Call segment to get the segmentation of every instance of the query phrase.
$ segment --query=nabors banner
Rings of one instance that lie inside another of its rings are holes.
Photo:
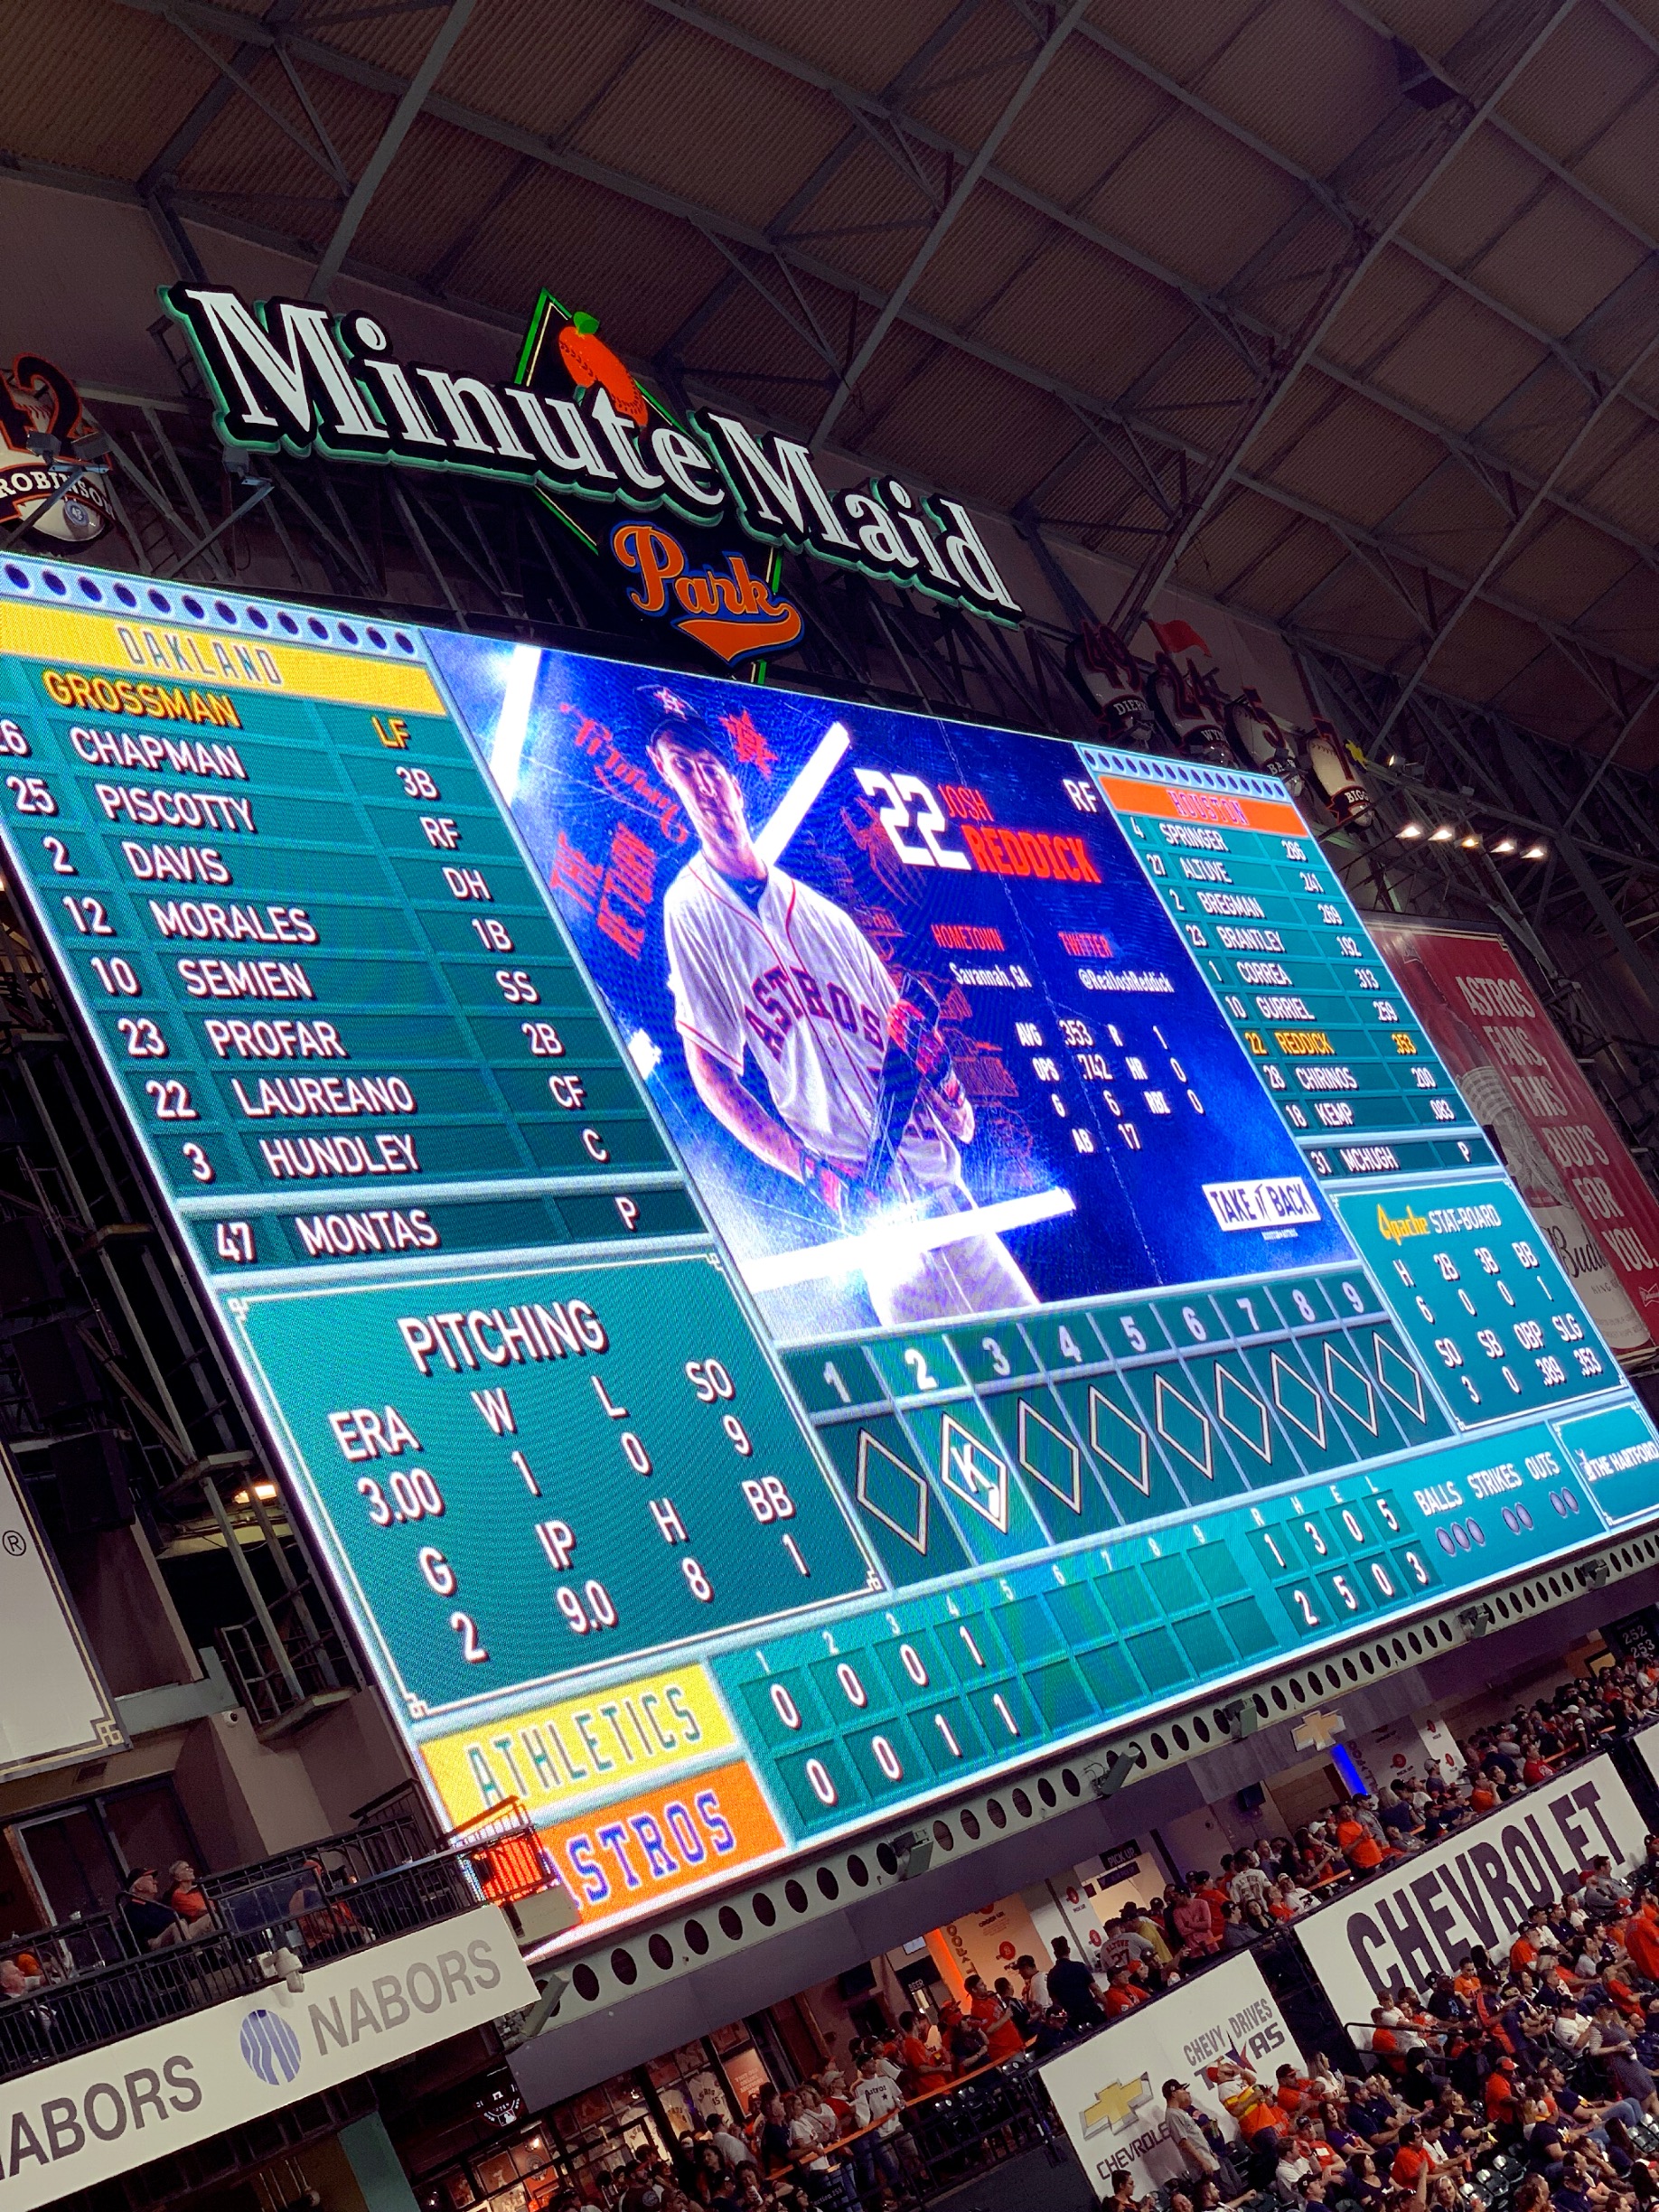
[[[274,299],[251,306],[224,287],[181,283],[162,291],[164,304],[183,326],[215,395],[220,437],[239,447],[415,466],[520,481],[557,501],[571,498],[669,513],[702,530],[735,528],[763,544],[786,547],[880,580],[906,585],[990,618],[1017,623],[1021,612],[964,506],[950,498],[929,498],[893,475],[858,488],[829,489],[806,445],[712,408],[695,410],[685,428],[618,382],[608,348],[567,349],[567,372],[594,378],[568,397],[398,360],[387,330],[363,312],[336,318],[316,303]],[[595,351],[607,374],[580,366]],[[743,596],[734,572],[727,597]]]
[[[279,1983],[58,2064],[45,2066],[6,2085],[0,2114],[0,2147],[8,2212],[25,2212],[284,2107],[533,2002],[537,1989],[498,1907],[489,1906],[307,1973],[297,1993]],[[41,2024],[42,2047],[50,2049],[49,2003],[25,2008]]]
[[[1621,1868],[1641,1858],[1646,1825],[1609,1757],[1603,1756],[1486,1818],[1298,1926],[1295,1931],[1325,1992],[1345,2025],[1365,2024],[1373,2007],[1403,1980],[1414,1985],[1451,1968],[1475,1946],[1504,1950],[1534,1906],[1558,1901],[1571,1877],[1602,1853]]]

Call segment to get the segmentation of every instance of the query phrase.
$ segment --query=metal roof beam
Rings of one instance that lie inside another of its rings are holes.
[[[845,134],[765,228],[768,239],[777,244],[863,143],[871,142],[916,186],[922,197],[936,212],[940,198],[922,179],[921,165],[888,143],[876,125],[885,122],[901,142],[923,135],[906,122],[901,129],[893,103],[906,94],[937,54],[943,52],[986,0],[959,0],[877,97],[870,95],[801,61],[793,72],[834,97],[855,118],[855,128]],[[775,65],[788,57],[739,26],[708,16],[689,0],[646,0],[663,14],[717,33],[738,49]],[[715,287],[660,348],[657,359],[673,361],[731,295],[738,279],[729,276]]]
[[[1263,351],[1283,342],[1284,332],[1239,308],[994,164],[986,172],[986,182],[1048,220],[1174,290],[1256,370]],[[901,135],[941,152],[949,162],[967,162],[969,153],[942,131],[897,108],[891,92],[874,96],[707,10],[693,0],[647,0],[648,5],[874,117]],[[1320,374],[1435,437],[1495,499],[1512,507],[1496,487],[1506,477],[1530,491],[1538,481],[1504,456],[1321,352],[1310,363]],[[1392,241],[1433,275],[1506,319],[1594,391],[1592,380],[1560,342],[1405,239]],[[1659,571],[1659,550],[1598,512],[1556,488],[1550,502],[1626,547],[1639,559]],[[1320,182],[1249,133],[1233,133],[1310,190]],[[1077,35],[1120,56],[1127,51],[1087,22]],[[792,218],[814,198],[819,186],[812,179],[791,204]],[[1220,126],[1226,120],[1195,96],[1186,103]],[[777,245],[791,242],[782,216],[767,228]],[[1149,65],[1141,72],[1167,90],[1182,90]],[[667,350],[674,352],[684,339],[678,333]]]
[[[474,11],[475,0],[451,0],[448,11],[412,79],[406,87],[342,211],[334,230],[313,276],[307,296],[313,301],[325,301],[351,245],[380,184],[427,99],[438,76]]]
[[[1389,711],[1379,732],[1379,743],[1383,741],[1429,667],[1485,588],[1513,557],[1551,489],[1607,413],[1617,403],[1634,376],[1645,367],[1659,346],[1659,332],[1654,313],[1649,314],[1650,333],[1619,376],[1581,421],[1554,461],[1543,484],[1533,492],[1435,631]]]
[[[1025,72],[942,208],[900,280],[884,302],[874,323],[844,370],[813,434],[813,445],[820,445],[829,436],[858,381],[990,164],[998,146],[1015,122],[1093,0],[1073,0],[1030,59]]]
[[[794,248],[776,245],[762,232],[665,189],[555,145],[520,127],[434,94],[427,106],[442,120],[656,210],[763,254],[787,260],[803,275],[878,307],[886,295],[862,280]],[[1121,422],[1111,405],[905,303],[900,316],[908,325],[1033,389],[1045,391],[1081,415],[1115,426]],[[1239,470],[1234,482],[1266,499],[1371,544],[1375,549],[1461,589],[1468,579],[1407,546],[1384,543],[1347,519]],[[298,59],[378,91],[403,92],[407,80],[376,64],[284,32],[282,41]],[[1655,670],[1532,608],[1488,591],[1491,601],[1547,636],[1567,639],[1651,682]],[[205,0],[120,0],[120,4],[151,14],[185,11],[207,27],[247,29],[248,21]],[[1145,444],[1206,466],[1214,457],[1158,424],[1123,422]],[[261,42],[275,46],[278,34],[260,25]]]

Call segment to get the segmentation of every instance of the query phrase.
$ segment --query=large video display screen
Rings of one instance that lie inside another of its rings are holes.
[[[433,1793],[454,1823],[517,1799],[539,1823],[589,1927],[639,1915],[961,1786],[1532,1566],[1654,1512],[1659,1439],[1389,974],[1315,836],[1272,780],[732,683],[19,560],[0,570],[0,821],[10,881],[130,1122],[267,1431],[290,1511],[307,1526]]]

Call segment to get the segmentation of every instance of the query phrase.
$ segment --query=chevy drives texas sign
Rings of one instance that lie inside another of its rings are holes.
[[[11,2212],[41,2206],[265,2114],[534,2002],[538,1992],[500,1909],[491,1906],[306,1972],[302,1992],[292,1994],[282,1982],[56,2065],[47,2065],[0,2087],[1,2203]],[[72,2005],[72,1984],[27,2003],[49,2050],[53,2005]]]

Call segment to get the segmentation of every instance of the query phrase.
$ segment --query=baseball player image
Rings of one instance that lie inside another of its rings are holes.
[[[727,739],[666,687],[646,695],[652,723],[648,749],[655,771],[678,799],[699,847],[666,891],[663,922],[676,1024],[694,1087],[709,1111],[758,1160],[814,1194],[831,1233],[861,1238],[859,1265],[877,1319],[886,1326],[1036,1305],[1036,1294],[998,1234],[970,1233],[932,1250],[905,1239],[905,1224],[979,1210],[961,1176],[961,1149],[974,1139],[975,1112],[954,1072],[933,995],[917,981],[902,993],[869,941],[846,912],[757,853]],[[877,1223],[891,1234],[870,1240]]]

